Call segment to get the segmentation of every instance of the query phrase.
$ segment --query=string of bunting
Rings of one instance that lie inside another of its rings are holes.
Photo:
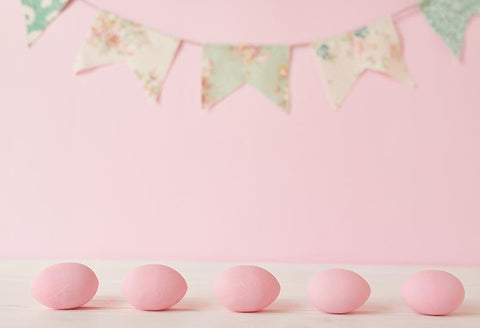
[[[311,47],[331,104],[335,109],[340,107],[354,84],[366,69],[384,73],[403,83],[414,85],[413,79],[409,73],[405,62],[398,32],[392,18],[418,8],[422,13],[428,23],[443,40],[452,53],[459,59],[461,54],[465,30],[472,15],[480,13],[480,0],[424,0],[399,10],[390,16],[366,25],[360,28],[327,38],[313,41],[309,44],[269,45],[202,44],[202,108],[210,108],[244,84],[251,85],[284,110],[289,111],[289,88],[290,54],[292,47],[307,45]],[[97,17],[90,29],[89,33],[74,63],[74,69],[76,73],[113,63],[125,63],[135,74],[151,97],[156,101],[159,96],[167,73],[174,60],[181,42],[197,42],[173,37],[149,28],[108,11],[87,0],[79,0],[99,12]],[[62,11],[71,0],[22,0],[25,13],[29,47],[33,44],[48,26]]]

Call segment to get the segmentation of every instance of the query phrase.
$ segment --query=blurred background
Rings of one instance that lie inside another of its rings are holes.
[[[201,45],[184,42],[166,80],[159,103],[149,100],[133,73],[124,65],[113,65],[77,76],[72,73],[73,62],[97,13],[79,1],[73,1],[30,50],[26,45],[26,31],[21,1],[1,1],[0,6],[1,71],[0,82],[0,258],[58,258],[264,261],[407,264],[480,264],[480,154],[479,150],[480,132],[480,18],[473,18],[465,36],[464,55],[460,64],[417,11],[395,21],[403,41],[406,61],[418,87],[411,88],[378,73],[368,72],[357,83],[339,112],[332,110],[309,46],[293,47],[290,78],[291,111],[288,115],[251,87],[243,87],[209,111],[200,109]],[[97,0],[100,6],[173,36],[203,42],[284,44],[311,41],[350,30],[384,17],[413,1],[282,0],[163,0],[153,1]]]

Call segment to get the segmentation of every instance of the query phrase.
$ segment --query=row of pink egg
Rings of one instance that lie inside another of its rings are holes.
[[[97,292],[98,280],[94,272],[87,266],[77,263],[60,263],[46,268],[33,280],[31,291],[34,298],[45,306],[55,309],[72,309],[80,307],[92,299]],[[257,266],[242,265],[229,268],[217,279],[215,286],[215,293],[219,301],[227,308],[236,312],[259,312],[273,303],[280,293],[280,285],[277,279],[269,272]],[[137,309],[149,311],[165,310],[177,304],[187,293],[187,283],[180,273],[165,265],[151,264],[138,267],[128,273],[123,282],[122,291],[127,301]],[[401,295],[406,304],[418,313],[428,315],[445,315],[457,309],[464,300],[465,292],[463,285],[459,279],[448,272],[436,270],[419,271],[407,279],[402,288]],[[312,303],[320,310],[327,313],[340,314],[350,313],[361,307],[370,297],[371,289],[367,281],[355,272],[343,269],[330,269],[321,272],[312,278],[308,286],[307,294]]]

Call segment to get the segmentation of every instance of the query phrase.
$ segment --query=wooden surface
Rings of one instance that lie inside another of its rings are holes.
[[[222,271],[234,264],[228,263],[162,263],[173,267],[182,273],[190,287],[184,299],[171,310],[162,312],[144,312],[133,309],[123,299],[120,292],[121,280],[128,271],[141,264],[157,262],[119,261],[79,261],[91,267],[100,279],[100,286],[96,297],[84,307],[78,310],[60,311],[50,310],[36,303],[29,294],[29,282],[41,269],[59,261],[0,261],[0,327],[26,327],[30,328],[39,327],[53,328],[60,327],[98,327],[107,328],[132,327],[136,328],[147,327],[197,327],[270,327],[274,328],[291,327],[391,327],[412,328],[416,327],[475,328],[480,327],[480,268],[440,267],[458,276],[466,287],[466,299],[462,307],[453,314],[445,317],[432,317],[415,314],[403,303],[399,295],[399,289],[406,278],[418,270],[433,267],[387,266],[339,266],[356,271],[368,280],[372,288],[372,294],[368,302],[353,315],[330,315],[319,312],[309,302],[306,295],[306,286],[310,278],[319,271],[334,266],[310,264],[259,264],[275,275],[280,282],[282,290],[278,299],[269,307],[261,313],[247,314],[231,313],[215,301],[213,293],[213,285],[215,280]]]

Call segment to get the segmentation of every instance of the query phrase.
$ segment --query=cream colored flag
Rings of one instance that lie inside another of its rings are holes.
[[[400,81],[413,86],[414,82],[408,71],[404,58],[400,40],[391,17],[356,30],[312,43],[312,47],[327,91],[330,102],[337,110],[341,105],[356,81],[365,70],[373,70],[387,74]]]
[[[143,84],[145,90],[156,100],[159,96],[164,79],[177,51],[180,41],[171,37],[145,27],[141,25],[122,18],[114,14],[101,11],[91,28],[90,33],[77,58],[74,65],[74,71],[78,72],[113,63],[126,62]]]

